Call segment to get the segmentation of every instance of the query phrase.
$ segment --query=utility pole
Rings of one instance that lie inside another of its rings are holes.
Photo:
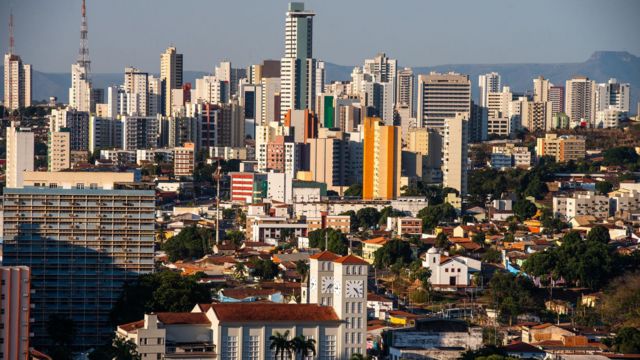
[[[216,244],[219,244],[219,236],[220,232],[219,225],[220,219],[219,221],[220,192],[220,183],[221,171],[220,160],[218,160],[218,163],[217,168],[214,174],[214,179],[216,180],[217,184],[216,189],[217,193],[216,198]]]

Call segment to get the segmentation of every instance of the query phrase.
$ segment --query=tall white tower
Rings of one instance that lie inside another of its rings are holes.
[[[10,13],[9,26],[9,48],[8,52],[4,57],[4,106],[11,110],[17,109],[21,107],[26,107],[31,105],[31,76],[32,74],[31,65],[27,64],[23,64],[21,58],[14,53],[13,18],[12,12]]]
[[[480,98],[479,105],[482,107],[487,107],[488,99],[488,94],[491,92],[499,92],[501,89],[501,76],[496,72],[492,72],[487,74],[481,75],[479,77],[479,81],[478,85],[480,90]]]
[[[11,188],[22,187],[24,171],[34,171],[34,133],[27,129],[19,129],[14,122],[7,128],[6,153],[6,187]]]
[[[302,110],[312,107],[315,96],[316,62],[313,58],[313,19],[315,13],[305,10],[303,2],[291,2],[286,16],[285,31],[285,51],[284,56],[281,60],[281,107],[280,116],[282,120],[289,109]]]
[[[337,340],[341,346],[338,347],[344,350],[339,358],[347,359],[353,354],[357,353],[366,355],[366,335],[367,323],[366,306],[368,289],[367,289],[368,263],[361,258],[353,255],[341,256],[325,251],[310,257],[310,273],[308,286],[302,286],[302,296],[303,302],[314,303],[327,306],[332,306],[340,319],[344,321],[340,328],[340,335]]]

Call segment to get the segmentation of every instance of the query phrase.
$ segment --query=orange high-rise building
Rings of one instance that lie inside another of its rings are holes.
[[[364,119],[363,128],[363,180],[362,191],[363,199],[394,199],[400,195],[401,159],[401,129],[397,126],[389,126],[381,125],[381,120],[377,118],[368,117]]]

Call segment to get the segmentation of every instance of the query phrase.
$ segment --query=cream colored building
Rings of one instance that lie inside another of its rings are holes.
[[[591,215],[599,219],[606,219],[609,215],[609,200],[607,196],[603,195],[599,195],[591,191],[587,191],[583,192],[576,192],[571,196],[561,196],[553,197],[553,212],[555,216],[559,216],[564,219],[570,220],[578,216]]]
[[[71,168],[70,155],[70,132],[66,131],[62,131],[60,132],[49,132],[48,153],[48,170],[55,172]]]
[[[77,172],[73,171],[57,172],[25,171],[23,177],[23,183],[17,188],[30,187],[59,188],[66,189],[95,189],[114,190],[114,183],[131,183],[135,181],[133,172]]]
[[[172,115],[173,102],[172,93],[172,89],[181,89],[183,81],[183,55],[177,53],[176,47],[169,47],[161,55],[160,73],[161,91],[161,102],[163,106],[162,110],[164,115],[168,116]]]
[[[534,93],[533,102],[545,102],[550,101],[549,93],[551,84],[550,84],[549,80],[544,78],[543,76],[539,76],[533,80],[534,88]]]
[[[77,63],[72,65],[71,70],[71,86],[69,89],[69,107],[78,111],[87,112],[91,111],[91,90],[92,88],[91,83],[88,77],[88,69],[79,63]]]
[[[176,147],[174,150],[174,174],[176,177],[185,176],[192,176],[195,166],[195,147],[194,143],[189,142],[185,143],[183,147]]]
[[[532,157],[530,152],[527,147],[521,146],[516,146],[516,144],[508,143],[507,144],[492,147],[491,166],[497,168],[509,168],[513,167],[528,168],[531,166],[531,161]]]
[[[379,249],[383,247],[389,240],[383,237],[379,237],[371,239],[361,241],[362,245],[362,249],[363,259],[369,263],[369,264],[373,264],[375,260],[375,252]]]
[[[6,187],[11,188],[22,187],[24,171],[34,171],[34,133],[27,129],[16,128],[16,124],[12,123],[6,130],[6,169],[5,173],[6,179]]]
[[[548,130],[552,128],[552,103],[548,101],[541,102],[537,101],[523,101],[521,107],[521,117],[522,127],[527,129],[531,132],[542,131]]]
[[[596,100],[595,81],[583,76],[576,76],[571,79],[566,81],[565,92],[565,111],[571,122],[576,123],[584,120],[588,125],[593,126],[595,118],[596,106]]]
[[[3,105],[10,110],[17,109],[23,107],[31,106],[32,88],[32,69],[30,64],[23,64],[21,58],[15,54],[7,53],[4,57],[4,101]]]
[[[555,157],[557,162],[576,161],[584,158],[586,154],[586,142],[584,138],[576,136],[571,136],[567,135],[563,136],[558,136],[557,134],[547,133],[544,138],[537,138],[536,152],[538,157],[547,156]]]
[[[445,119],[453,118],[459,113],[471,113],[471,83],[468,76],[452,72],[445,74],[433,72],[427,75],[419,75],[418,80],[417,107],[417,127],[423,127],[441,129],[445,126]]]
[[[455,118],[449,119],[445,123],[443,139],[443,165],[442,169],[443,173],[443,187],[449,187],[458,190],[462,196],[467,192],[468,143],[468,131],[469,113],[458,113]]]

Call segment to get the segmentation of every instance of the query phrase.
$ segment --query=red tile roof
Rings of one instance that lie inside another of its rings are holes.
[[[244,299],[250,297],[263,297],[272,295],[276,293],[277,291],[273,289],[255,289],[246,288],[242,289],[224,289],[223,292],[224,296],[229,297],[236,299]]]
[[[339,255],[336,254],[329,251],[324,251],[310,256],[310,259],[313,259],[323,261],[334,261],[334,260],[339,258]]]
[[[158,320],[165,325],[185,324],[206,325],[211,323],[204,313],[178,312],[164,312],[160,313],[157,313]]]
[[[383,245],[387,243],[388,241],[389,240],[383,237],[378,237],[367,240],[364,240],[360,242],[370,244],[377,245]]]
[[[131,332],[132,331],[143,327],[144,325],[144,320],[141,320],[137,321],[120,325],[118,327],[127,332]]]
[[[328,306],[322,306],[315,304],[285,304],[263,303],[225,303],[221,304],[212,304],[212,308],[216,316],[220,321],[227,322],[336,322],[340,321],[333,308]]]
[[[351,254],[335,259],[334,262],[339,263],[353,265],[369,265],[369,263],[357,256]]]

